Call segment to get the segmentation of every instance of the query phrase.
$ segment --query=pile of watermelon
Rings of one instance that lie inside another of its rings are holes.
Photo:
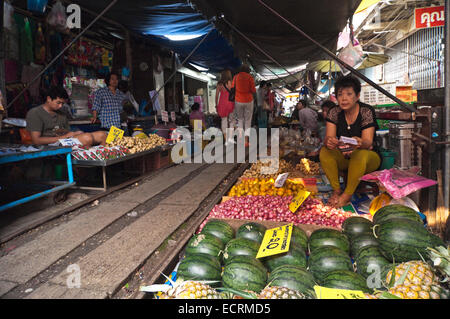
[[[242,291],[252,291],[258,293],[267,286],[285,287],[296,290],[311,298],[315,298],[314,286],[319,285],[324,287],[362,291],[369,294],[375,289],[383,289],[385,274],[396,263],[427,258],[426,248],[444,245],[443,241],[425,228],[418,213],[407,207],[399,205],[388,205],[377,211],[372,222],[360,216],[347,217],[342,226],[342,231],[326,228],[316,230],[309,236],[300,228],[294,225],[289,252],[260,259],[255,259],[267,228],[256,222],[249,222],[244,224],[236,231],[224,221],[219,219],[210,219],[204,224],[200,232],[193,236],[185,248],[185,256],[179,264],[178,277],[187,280],[199,280],[214,281],[216,286]],[[374,268],[380,270],[381,280],[373,281]]]

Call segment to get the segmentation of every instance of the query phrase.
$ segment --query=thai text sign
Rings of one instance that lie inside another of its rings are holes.
[[[415,11],[415,26],[417,29],[444,26],[445,24],[445,19],[444,6],[434,6],[436,7],[416,8]]]

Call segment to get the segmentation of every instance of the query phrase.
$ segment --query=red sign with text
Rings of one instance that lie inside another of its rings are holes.
[[[415,25],[417,29],[423,28],[427,28],[443,26],[445,25],[445,19],[444,6],[435,6],[437,7],[415,8]]]

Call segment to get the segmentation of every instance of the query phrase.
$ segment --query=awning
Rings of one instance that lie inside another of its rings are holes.
[[[120,0],[104,16],[115,21],[127,28],[137,33],[148,36],[157,44],[178,53],[183,60],[201,39],[201,37],[184,41],[171,41],[163,36],[168,35],[188,35],[205,36],[215,25],[185,1],[137,0],[130,1]],[[213,31],[188,61],[207,68],[212,72],[218,72],[226,68],[234,69],[240,65],[240,61],[235,54],[233,48],[217,30]],[[106,0],[76,0],[72,1],[91,11],[100,12],[110,3]]]
[[[268,53],[287,69],[315,60],[325,59],[325,55],[311,42],[300,35],[292,28],[265,8],[256,0],[241,0],[237,1],[223,0],[190,0],[207,18],[223,15],[230,23]],[[330,50],[335,51],[339,33],[344,29],[348,21],[362,0],[350,0],[346,1],[326,0],[303,1],[293,0],[277,1],[265,0],[266,3],[290,21]],[[242,60],[246,60],[246,57],[250,56],[257,72],[264,72],[264,65],[275,68],[275,64],[263,54],[237,34],[224,20],[218,19],[215,23],[216,27],[226,36]]]

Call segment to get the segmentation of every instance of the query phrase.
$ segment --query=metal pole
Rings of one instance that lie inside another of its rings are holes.
[[[221,18],[236,32],[240,35],[268,58],[273,62],[283,69],[291,76],[297,81],[300,81],[297,77],[284,67],[276,60],[250,39],[233,25],[222,15],[220,18]],[[305,86],[313,93],[321,99],[323,99],[321,96],[310,87],[306,84],[302,84]]]
[[[445,76],[445,108],[444,112],[445,120],[444,125],[445,141],[450,141],[450,36],[450,19],[450,0],[445,0],[445,35],[444,39],[445,43]],[[444,191],[444,203],[446,212],[448,212],[450,205],[450,148],[449,144],[445,146],[444,161],[444,177],[443,181]]]
[[[0,91],[2,92],[3,100],[5,104],[7,103],[6,98],[6,85],[5,80],[6,76],[5,71],[5,54],[6,56],[5,47],[4,26],[4,1],[0,1]],[[5,113],[6,111],[6,106],[5,108]],[[0,129],[1,127],[1,122],[0,124]],[[6,117],[6,113],[4,116]]]
[[[20,93],[7,105],[6,109],[10,107],[17,99],[21,97],[26,90],[30,87],[30,85],[40,78],[62,55],[80,38],[83,34],[91,28],[93,24],[94,24],[119,0],[113,0],[91,23],[72,40],[54,59],[36,76],[32,79]]]
[[[382,93],[397,103],[403,108],[413,113],[413,118],[415,118],[416,109],[408,105],[378,85],[361,73],[340,59],[333,53],[324,46],[315,40],[300,29],[288,20],[282,16],[276,11],[270,7],[261,0],[257,0],[258,2],[293,28],[303,36],[315,44],[323,51],[333,59],[338,62],[358,77],[363,80]]]

